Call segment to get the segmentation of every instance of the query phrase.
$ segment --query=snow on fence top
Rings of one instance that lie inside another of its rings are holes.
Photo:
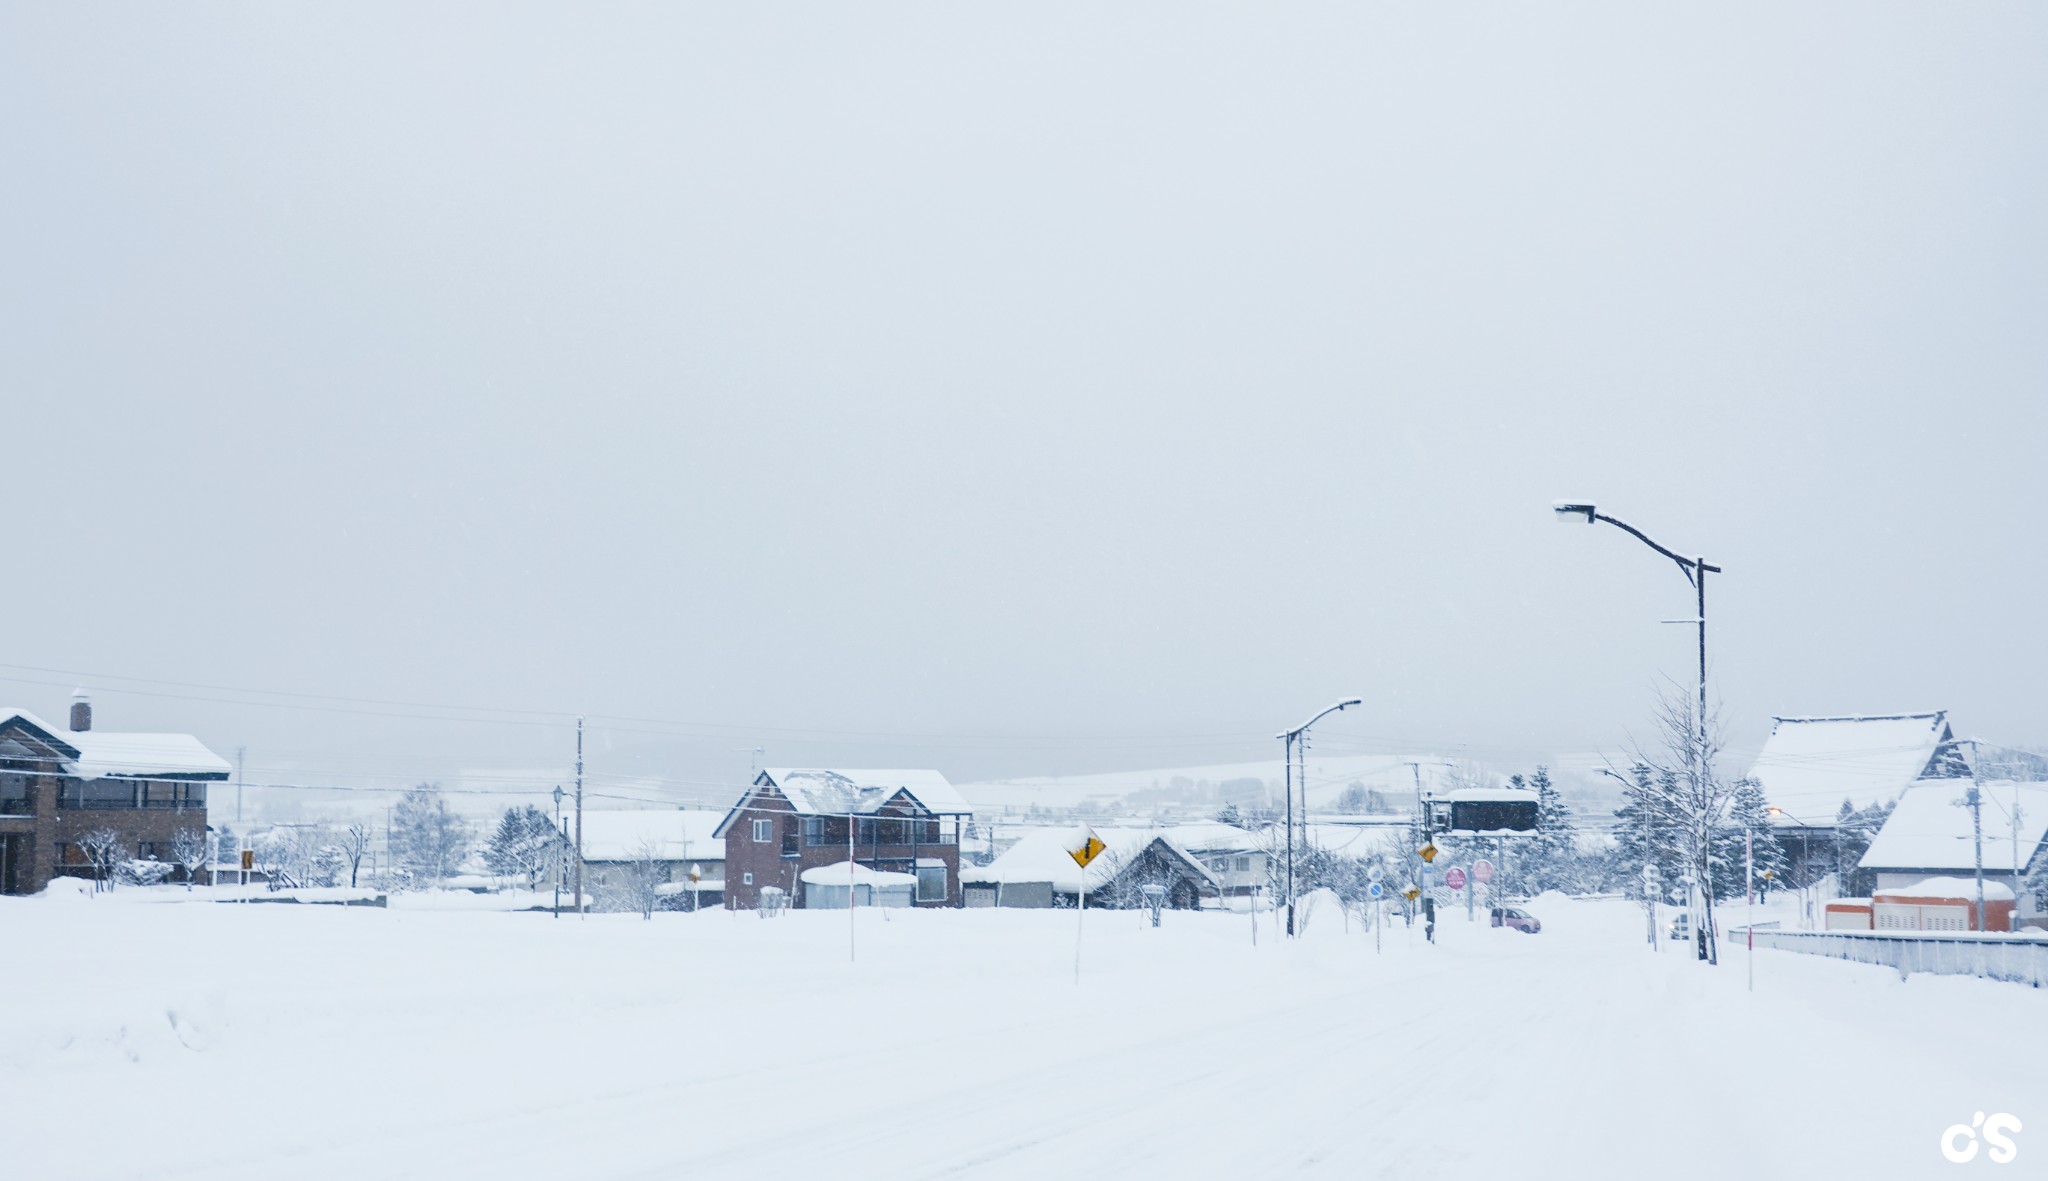
[[[1801,812],[1822,805],[1830,811],[1845,797],[1865,802],[1875,799],[1893,799],[1916,779],[1967,776],[1970,770],[1957,747],[1944,711],[1892,715],[1829,717],[1776,717],[1770,734],[1750,770],[1772,802]]]
[[[1921,780],[1905,792],[1859,862],[1859,868],[1895,872],[1921,870],[1972,870],[1976,858],[1972,814],[1962,804],[1972,783],[1966,779]],[[1998,781],[1981,784],[1984,868],[2009,872],[2014,862],[2012,810],[2019,807],[2018,862],[2024,872],[2048,831],[2048,784]]]

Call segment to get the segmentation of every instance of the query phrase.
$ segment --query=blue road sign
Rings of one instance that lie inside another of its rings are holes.
[[[1369,895],[1374,898],[1378,898],[1382,896],[1383,892],[1383,886],[1378,882],[1371,882],[1368,888]]]

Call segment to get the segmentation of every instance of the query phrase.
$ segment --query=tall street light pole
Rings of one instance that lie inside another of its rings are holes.
[[[1294,783],[1293,768],[1296,748],[1311,726],[1328,714],[1362,703],[1362,698],[1350,697],[1327,707],[1297,727],[1275,736],[1283,741],[1283,749],[1286,765],[1286,883],[1287,905],[1286,933],[1290,938],[1296,933],[1294,831]],[[1304,758],[1301,779],[1305,805],[1306,767]]]
[[[1640,530],[1614,517],[1599,512],[1593,502],[1559,501],[1553,503],[1553,510],[1559,523],[1574,523],[1581,519],[1589,524],[1604,522],[1623,530],[1676,564],[1696,591],[1696,619],[1698,665],[1696,731],[1689,758],[1696,796],[1704,796],[1705,760],[1707,745],[1707,674],[1705,580],[1707,573],[1722,573],[1722,568],[1710,564],[1701,556],[1688,557],[1662,545]],[[1695,887],[1701,891],[1706,921],[1701,925],[1707,959],[1718,964],[1711,912],[1711,884],[1705,880],[1705,855],[1702,849],[1699,863],[1693,867]],[[1701,818],[1694,818],[1693,824],[1696,831]]]

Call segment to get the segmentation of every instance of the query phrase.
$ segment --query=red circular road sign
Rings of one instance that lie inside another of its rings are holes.
[[[1466,873],[1457,867],[1453,867],[1445,873],[1445,884],[1452,890],[1462,889],[1466,881]]]
[[[1472,866],[1472,876],[1475,881],[1481,883],[1487,883],[1493,875],[1494,867],[1489,860],[1481,859]]]

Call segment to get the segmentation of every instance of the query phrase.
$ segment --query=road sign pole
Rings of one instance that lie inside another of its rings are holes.
[[[1085,864],[1081,869],[1081,876],[1079,884],[1079,905],[1077,911],[1077,932],[1075,958],[1075,981],[1078,986],[1080,980],[1082,939],[1083,928],[1085,923],[1085,907],[1086,891]]]
[[[1467,901],[1468,925],[1475,920],[1475,906],[1476,884],[1468,882],[1465,892]]]

